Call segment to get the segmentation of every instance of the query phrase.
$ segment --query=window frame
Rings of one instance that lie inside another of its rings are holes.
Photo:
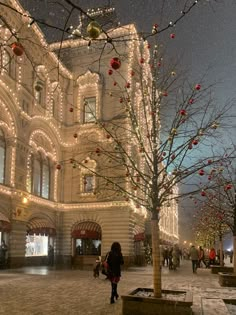
[[[4,149],[3,166],[2,173],[3,175],[2,182],[0,177],[0,184],[5,184],[6,176],[6,142],[5,135],[2,129],[0,127],[0,147]]]
[[[97,118],[97,100],[96,96],[87,96],[89,97],[84,97],[83,102],[83,123],[86,124],[91,123],[95,123]],[[93,104],[93,108],[90,108],[91,105],[90,104],[89,100],[94,100]],[[87,116],[91,115],[92,113],[92,117],[91,118],[87,117]],[[87,108],[89,109],[88,111],[86,110]]]

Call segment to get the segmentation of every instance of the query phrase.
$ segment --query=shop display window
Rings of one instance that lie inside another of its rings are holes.
[[[95,255],[100,256],[101,254],[101,240],[99,240],[86,238],[84,239],[76,239],[76,255]]]
[[[26,248],[25,255],[26,257],[39,256],[47,256],[48,254],[48,236],[39,234],[40,235],[32,234],[34,235],[27,234],[26,237]]]

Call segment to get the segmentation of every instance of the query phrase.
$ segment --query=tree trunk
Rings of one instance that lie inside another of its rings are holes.
[[[160,240],[159,229],[158,218],[152,218],[151,222],[152,240],[152,250],[153,270],[153,278],[154,296],[157,297],[161,297],[161,270],[160,251]]]
[[[236,235],[233,235],[233,262],[234,274],[236,274]]]
[[[223,255],[223,242],[221,237],[220,239],[220,245],[219,243],[220,249],[220,258],[219,256],[220,260],[220,266],[224,266]]]

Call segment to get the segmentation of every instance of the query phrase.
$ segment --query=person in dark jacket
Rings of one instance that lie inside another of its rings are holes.
[[[110,280],[111,284],[111,295],[110,302],[112,305],[115,301],[116,298],[117,300],[119,296],[117,292],[117,286],[121,276],[121,267],[124,263],[123,256],[121,251],[121,247],[120,243],[116,242],[114,242],[111,247],[111,251],[109,253],[107,258],[108,270],[108,279]]]

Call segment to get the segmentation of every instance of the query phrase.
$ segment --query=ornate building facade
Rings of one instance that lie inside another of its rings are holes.
[[[7,2],[15,11],[5,6],[1,7],[3,19],[0,30],[1,48],[0,101],[0,191],[1,198],[0,213],[0,230],[1,240],[5,240],[8,246],[8,254],[9,266],[13,267],[46,263],[49,244],[54,246],[55,263],[83,265],[94,263],[94,255],[105,256],[113,241],[120,241],[127,266],[136,262],[143,263],[144,252],[145,224],[147,217],[147,210],[138,207],[118,194],[114,195],[107,190],[100,191],[103,181],[95,176],[96,169],[111,161],[101,158],[96,144],[109,145],[109,140],[96,122],[105,122],[119,119],[119,98],[112,79],[108,72],[110,60],[114,53],[109,46],[104,48],[104,55],[100,55],[99,44],[88,49],[88,42],[82,39],[72,39],[49,45],[35,22],[29,27],[31,21],[18,1],[8,0]],[[160,229],[162,239],[174,243],[178,242],[178,205],[172,200],[163,210]],[[118,47],[120,54],[126,57],[128,61],[123,65],[115,86],[123,85],[122,80],[131,82],[133,87],[132,98],[138,94],[131,72],[134,56],[139,54],[139,47],[133,39],[128,44],[120,43]],[[137,33],[133,24],[112,31],[117,35],[132,39]],[[147,60],[150,54],[147,48],[143,53]]]

